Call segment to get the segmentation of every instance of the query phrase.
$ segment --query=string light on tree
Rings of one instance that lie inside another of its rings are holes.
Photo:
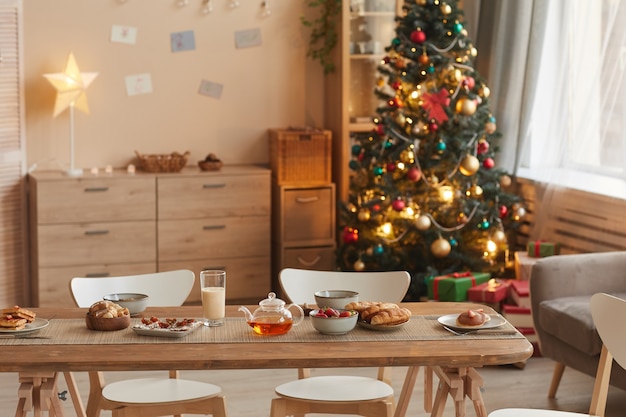
[[[418,299],[425,291],[423,283],[426,277],[467,270],[497,272],[503,268],[508,247],[506,230],[517,228],[526,213],[521,198],[505,191],[512,183],[511,177],[497,165],[494,142],[498,137],[496,121],[489,107],[490,91],[485,81],[472,65],[478,52],[467,35],[458,1],[405,0],[402,17],[396,20],[396,34],[380,64],[374,90],[380,104],[373,120],[376,126],[372,131],[354,134],[349,165],[351,181],[348,200],[343,202],[340,221],[345,233],[338,249],[339,269],[365,271],[404,269],[411,273],[412,281],[407,299]]]

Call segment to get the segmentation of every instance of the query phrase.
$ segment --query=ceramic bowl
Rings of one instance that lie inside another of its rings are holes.
[[[329,307],[337,309],[345,309],[346,305],[352,302],[359,302],[359,296],[358,292],[345,290],[322,290],[324,291],[319,291],[314,294],[317,306],[320,308]]]
[[[105,300],[111,301],[129,310],[130,315],[136,315],[142,312],[146,309],[149,300],[149,296],[145,294],[135,293],[115,293],[106,295],[102,298]]]
[[[113,318],[98,318],[88,314],[86,314],[86,322],[87,328],[91,330],[110,331],[121,330],[130,327],[130,316],[127,315],[125,316]]]
[[[316,309],[310,312],[309,315],[313,325],[316,330],[323,334],[334,335],[344,334],[352,330],[357,325],[358,315],[355,311],[351,316],[343,317],[317,317],[318,312],[324,310]],[[348,311],[350,310],[336,309],[340,314],[343,311]]]

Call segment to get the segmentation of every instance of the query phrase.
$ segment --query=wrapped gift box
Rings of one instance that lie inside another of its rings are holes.
[[[526,252],[519,251],[514,253],[516,280],[529,280],[531,273],[533,265],[537,262],[539,258],[534,258],[529,256]]]
[[[537,258],[551,256],[560,254],[560,243],[553,242],[539,241],[533,241],[527,243],[527,254],[531,257]]]
[[[510,284],[509,297],[514,305],[522,307],[531,308],[529,290],[529,281],[525,280],[515,280]]]
[[[531,310],[530,308],[522,307],[514,305],[507,304],[503,304],[502,311],[503,316],[516,328],[533,328],[534,330],[534,325]]]
[[[477,285],[487,282],[491,277],[490,273],[476,272],[460,272],[451,274],[438,276],[427,280],[429,298],[441,301],[466,301],[468,289]]]
[[[498,303],[502,301],[507,297],[509,290],[509,284],[508,280],[490,279],[489,281],[470,288],[468,289],[467,294],[468,300],[483,303]]]

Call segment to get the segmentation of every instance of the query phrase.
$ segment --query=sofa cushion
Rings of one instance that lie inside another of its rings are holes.
[[[596,355],[600,353],[602,344],[594,326],[589,307],[591,295],[566,297],[542,301],[539,305],[539,325],[547,332],[573,347],[589,355]],[[626,293],[619,293],[614,295],[620,298],[626,299]]]

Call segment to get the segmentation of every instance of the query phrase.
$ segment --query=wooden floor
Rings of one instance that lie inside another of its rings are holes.
[[[588,412],[593,382],[592,378],[570,369],[566,369],[556,400],[549,400],[546,395],[553,368],[553,361],[543,358],[532,357],[523,369],[512,366],[501,366],[487,367],[480,370],[485,382],[483,395],[488,413],[496,408],[511,407],[549,408],[577,412]],[[263,371],[231,371],[183,372],[184,377],[208,381],[220,385],[226,394],[229,417],[254,417],[269,416],[270,401],[273,396],[273,387],[295,377],[295,370],[286,369]],[[17,384],[17,374],[4,373],[0,375],[0,417],[15,415]],[[626,392],[611,387],[606,417],[623,417],[626,409]],[[423,411],[422,396],[422,386],[417,385],[406,417],[419,417],[429,415]],[[399,394],[406,368],[397,368],[393,374],[395,391]],[[332,372],[365,375],[375,375],[375,369],[340,369]],[[88,389],[88,385],[85,373],[76,374],[85,402]],[[107,373],[107,379],[111,381],[122,378],[144,376],[145,372],[132,375],[119,373]],[[63,403],[68,416],[75,416],[70,399]],[[451,401],[448,401],[444,416],[455,416]],[[466,407],[468,417],[476,415],[469,401]],[[314,370],[315,374],[327,373],[330,371]],[[60,391],[64,390],[64,380],[61,380]],[[110,413],[103,413],[103,417],[110,416]],[[422,380],[421,372],[418,381]]]

